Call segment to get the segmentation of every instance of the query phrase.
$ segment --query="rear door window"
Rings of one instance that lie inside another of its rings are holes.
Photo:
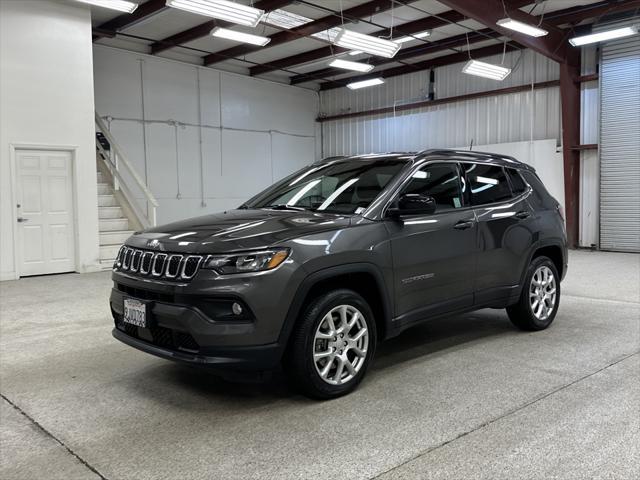
[[[471,201],[473,205],[480,205],[506,201],[513,197],[504,169],[500,166],[477,164],[464,164],[466,174],[470,189]]]
[[[403,194],[419,194],[431,196],[436,200],[436,212],[446,211],[447,210],[461,208],[463,204],[462,188],[457,164],[451,163],[438,163],[436,164],[430,164],[417,171],[413,174],[410,182],[403,190]]]

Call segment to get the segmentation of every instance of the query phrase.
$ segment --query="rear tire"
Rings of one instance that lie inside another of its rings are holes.
[[[356,292],[346,289],[338,289],[320,295],[313,300],[304,311],[293,332],[285,361],[285,367],[293,383],[308,396],[319,399],[327,399],[339,397],[353,391],[363,378],[375,351],[376,339],[376,327],[373,313],[367,302]]]
[[[557,313],[560,301],[560,276],[554,263],[547,256],[541,256],[533,259],[528,268],[518,303],[507,307],[507,313],[512,323],[520,329],[530,331],[537,331],[545,329],[552,323]]]

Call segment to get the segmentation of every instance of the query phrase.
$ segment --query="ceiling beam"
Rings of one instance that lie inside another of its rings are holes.
[[[609,0],[593,4],[565,9],[548,13],[545,17],[545,21],[552,25],[556,26],[568,23],[579,23],[587,19],[598,17],[605,14],[618,13],[635,9],[640,7],[640,0],[624,1],[613,3]],[[420,51],[421,45],[402,50],[394,59],[382,59],[378,57],[372,57],[368,60],[375,65],[380,65],[397,59],[404,60],[427,53],[448,48],[446,43],[441,43],[442,48],[434,50]],[[291,77],[291,84],[297,84],[312,81],[314,77],[322,78],[338,74],[345,74],[343,70],[326,68]],[[466,35],[461,35],[454,37],[450,37],[441,41],[432,42],[428,46],[449,40],[453,42],[449,47],[464,45],[461,41]],[[469,34],[469,43],[475,43],[482,40],[477,38],[473,34]],[[493,31],[491,28],[478,31],[480,33]],[[536,23],[540,21],[540,17],[536,17]]]
[[[400,61],[411,58],[457,47],[466,46],[467,43],[472,44],[493,38],[492,36],[498,36],[490,29],[484,29],[479,31],[450,37],[401,50],[394,58],[390,59],[379,57],[371,57],[362,62],[377,66]],[[315,78],[319,79],[347,73],[345,70],[329,67],[302,74],[291,77],[290,82],[293,85],[311,81]]]
[[[241,45],[208,55],[204,57],[204,65],[209,65],[235,57],[242,56],[262,49],[271,47],[285,43],[338,26],[342,24],[342,20],[341,16],[332,14],[313,21],[296,28],[279,32],[270,36],[270,42],[264,47]],[[394,0],[373,0],[366,3],[348,9],[343,11],[343,17],[346,19],[355,19],[367,17],[389,9],[394,4]],[[416,0],[409,0],[404,3],[409,3]]]
[[[296,55],[275,60],[263,65],[259,65],[250,69],[250,76],[258,75],[282,68],[285,68],[315,61],[348,51],[348,49],[335,46],[323,47]],[[464,15],[454,10],[450,10],[439,14],[419,19],[399,25],[394,27],[394,36],[403,36],[413,34],[459,22],[465,19]],[[506,0],[511,8],[518,8],[532,3],[532,0]],[[390,29],[383,29],[372,33],[370,35],[383,37],[391,35]],[[395,59],[389,59],[391,62]]]
[[[545,19],[554,25],[572,24],[576,24],[588,19],[599,17],[610,14],[628,11],[640,8],[640,0],[608,0],[586,5],[581,5],[549,13],[545,15]]]
[[[310,62],[348,51],[348,49],[336,46],[326,46],[310,51],[272,61],[267,64],[257,66],[250,69],[250,76],[258,75],[279,69]],[[464,20],[464,16],[454,11],[447,11],[437,17],[427,17],[403,24],[394,27],[394,34],[401,36],[413,34],[445,25],[451,22],[456,22]],[[383,29],[370,34],[374,36],[388,36],[390,33],[389,29]]]
[[[99,25],[93,33],[93,41],[105,37],[114,37],[115,33],[124,29],[132,26],[149,17],[166,9],[166,0],[149,0],[144,3],[139,5],[137,9],[131,14],[122,14],[110,20]]]
[[[484,0],[480,3],[476,0],[438,0],[442,3],[485,25],[486,27],[494,29],[503,35],[514,40],[531,49],[559,63],[563,63],[569,61],[569,45],[566,38],[568,33],[546,22],[542,22],[541,27],[548,31],[547,35],[540,37],[533,37],[498,26],[496,22],[507,15],[515,20],[534,25],[539,23],[538,18],[514,8],[506,7],[506,14],[501,0]]]
[[[470,53],[473,58],[481,58],[502,53],[505,48],[504,44],[497,44],[471,50],[442,56],[407,65],[403,65],[363,75],[334,80],[320,84],[320,90],[328,90],[345,86],[349,83],[378,77],[387,78],[457,63],[462,62],[468,59]],[[516,44],[506,44],[506,52],[520,49],[523,46]]]
[[[189,29],[180,32],[155,42],[151,46],[151,53],[156,54],[165,50],[208,36],[213,28],[218,27],[230,28],[235,24],[225,21],[212,19]],[[253,3],[254,7],[268,12],[285,6],[293,3],[293,0],[263,0]]]

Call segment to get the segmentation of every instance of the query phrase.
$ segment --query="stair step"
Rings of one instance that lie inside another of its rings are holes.
[[[114,195],[110,194],[111,195],[98,195],[98,206],[101,207],[114,206],[118,206],[118,203]]]
[[[114,219],[99,219],[99,233],[107,232],[129,230],[129,223],[128,219],[124,218],[118,218]]]
[[[115,219],[124,218],[122,210],[119,206],[102,206],[98,208],[99,212],[99,219]]]
[[[115,261],[115,258],[111,259],[100,259],[99,262],[102,270],[109,270],[113,268],[113,265]]]
[[[106,245],[104,246],[100,246],[100,252],[99,256],[100,260],[114,260],[117,255],[119,249],[120,249],[121,245]]]
[[[107,183],[98,183],[97,186],[97,191],[98,195],[105,195],[112,194],[112,191],[111,186]]]
[[[99,234],[99,239],[100,246],[113,245],[120,245],[124,243],[128,237],[133,234],[133,230],[123,230],[121,231],[104,231]]]
[[[97,182],[100,183],[105,183],[106,178],[102,172],[98,171],[97,172]]]

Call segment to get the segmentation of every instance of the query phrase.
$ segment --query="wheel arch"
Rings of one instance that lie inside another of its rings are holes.
[[[288,343],[295,324],[308,301],[323,292],[341,288],[347,288],[360,294],[369,304],[374,313],[377,333],[379,341],[385,339],[390,329],[392,313],[392,308],[383,274],[375,264],[362,262],[342,265],[326,268],[315,272],[306,277],[298,288],[289,308],[278,343],[286,347]]]

